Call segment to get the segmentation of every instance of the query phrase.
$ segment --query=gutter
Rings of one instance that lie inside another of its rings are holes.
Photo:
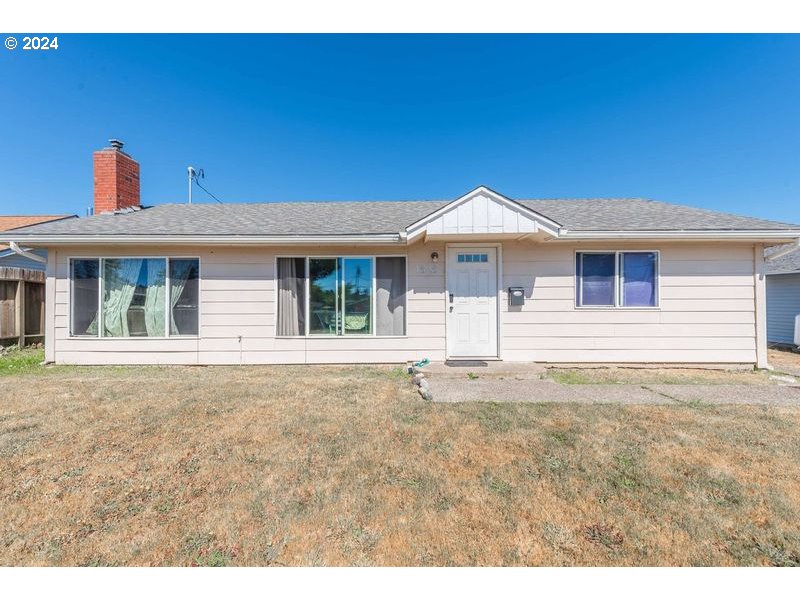
[[[778,241],[783,240],[795,242],[800,238],[800,230],[684,230],[666,231],[662,230],[620,231],[570,231],[562,228],[557,239],[578,240],[651,240],[655,239],[694,240],[712,241],[719,240],[766,241]]]
[[[800,247],[800,238],[798,238],[793,241],[791,245],[776,252],[764,258],[766,262],[770,262],[782,257],[795,251]]]
[[[44,246],[53,245],[93,245],[102,244],[125,245],[158,244],[168,246],[193,245],[228,246],[268,245],[272,246],[321,245],[408,245],[414,236],[406,230],[397,233],[353,235],[311,235],[307,236],[269,235],[238,236],[234,235],[112,235],[107,234],[85,235],[46,234],[25,236],[23,241]],[[759,242],[794,243],[790,251],[799,248],[800,230],[686,230],[666,231],[662,230],[636,231],[570,231],[562,228],[550,241],[632,240],[637,241],[668,240],[685,241],[710,241],[733,240]],[[12,249],[20,255],[24,252],[10,236],[0,233],[0,241],[13,244]],[[776,258],[789,252],[782,251],[772,256]],[[14,240],[20,240],[20,235],[14,235]]]
[[[41,264],[47,264],[47,259],[44,258],[20,247],[17,242],[9,240],[9,245],[11,250],[15,253],[23,257]]]
[[[95,245],[104,243],[118,245],[157,244],[172,246],[179,245],[219,245],[226,246],[249,245],[298,245],[303,244],[348,245],[373,245],[377,244],[390,245],[406,243],[404,237],[396,233],[393,234],[343,235],[294,236],[236,236],[214,235],[161,236],[147,235],[138,236],[112,235],[62,235],[54,234],[32,235],[24,240],[28,243],[35,243],[41,245]],[[10,241],[10,236],[0,235],[0,241]]]

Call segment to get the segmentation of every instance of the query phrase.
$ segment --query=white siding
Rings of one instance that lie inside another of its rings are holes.
[[[796,274],[790,274],[768,275],[766,284],[767,292],[767,337],[770,342],[790,344],[794,344],[794,328],[795,316],[800,314],[800,273]]]
[[[428,357],[432,360],[443,360],[445,349],[444,266],[431,264],[430,253],[436,250],[444,257],[444,245],[419,245],[408,249],[395,247],[305,248],[155,248],[120,251],[116,248],[62,248],[53,253],[57,278],[52,296],[54,307],[47,315],[53,331],[47,347],[56,362],[78,364],[221,364],[385,362],[401,362]],[[277,256],[402,254],[408,252],[407,337],[380,338],[374,337],[344,338],[275,338],[275,260]],[[71,338],[69,332],[70,297],[69,257],[91,257],[136,256],[196,256],[200,258],[200,334],[198,338]]]
[[[399,362],[426,357],[438,362],[446,358],[445,244],[419,242],[407,247],[345,248],[152,248],[145,252],[112,248],[57,248],[49,255],[55,279],[48,278],[47,357],[58,362],[82,364],[217,364]],[[574,362],[653,362],[752,363],[756,361],[754,250],[752,244],[621,244],[565,245],[559,242],[540,244],[525,241],[503,243],[499,303],[501,331],[500,358],[511,361]],[[275,338],[275,256],[404,254],[408,255],[407,337]],[[198,256],[201,261],[200,306],[200,334],[199,338],[129,339],[70,338],[69,331],[69,256]],[[661,250],[661,306],[656,309],[588,309],[574,307],[574,251],[592,249],[621,250],[638,248]],[[526,299],[523,307],[508,307],[507,287],[524,286]],[[499,216],[490,214],[489,225],[500,223]],[[433,264],[429,255],[439,253],[439,264]]]
[[[604,243],[600,245],[538,245],[517,242],[504,244],[502,295],[503,360],[554,362],[695,362],[712,363],[733,362],[750,363],[756,360],[755,296],[753,244],[651,244],[645,245]],[[660,249],[661,303],[658,309],[596,309],[575,307],[574,252],[595,250]],[[525,306],[508,307],[507,290],[511,286],[525,287]]]

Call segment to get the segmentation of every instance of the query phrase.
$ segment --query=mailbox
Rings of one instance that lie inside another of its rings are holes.
[[[508,287],[509,303],[510,306],[524,306],[524,287]]]

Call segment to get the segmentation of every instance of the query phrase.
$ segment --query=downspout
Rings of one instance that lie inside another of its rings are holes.
[[[10,240],[9,245],[11,250],[15,253],[28,259],[36,262],[42,264],[46,264],[48,260],[44,258],[20,247],[16,242]]]
[[[799,249],[800,247],[800,238],[796,239],[786,247],[764,258],[768,263],[782,257]]]

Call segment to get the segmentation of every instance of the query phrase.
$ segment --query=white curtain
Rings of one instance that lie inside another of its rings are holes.
[[[162,259],[147,259],[146,263],[147,267],[147,285],[144,308],[145,325],[148,337],[163,337],[167,334],[165,330],[166,272],[166,261]]]
[[[128,321],[127,317],[137,284],[143,261],[139,259],[110,259],[105,261],[105,289],[103,305],[103,313],[104,335],[110,337],[125,337],[129,335]]]
[[[278,310],[277,335],[286,336],[297,336],[305,333],[304,308],[301,304],[304,304],[304,273],[298,273],[298,259],[292,258],[278,258]]]

